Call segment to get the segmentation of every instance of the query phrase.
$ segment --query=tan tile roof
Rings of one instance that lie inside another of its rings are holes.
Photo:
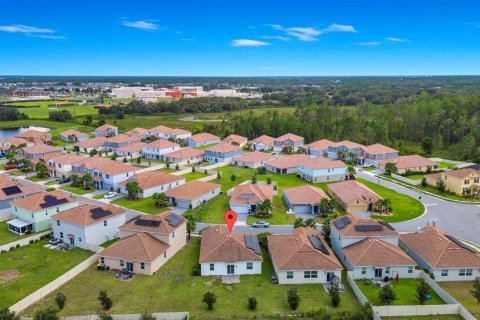
[[[166,134],[172,131],[172,128],[162,125],[161,125],[154,127],[149,130],[150,132],[154,131],[153,132],[163,133]]]
[[[108,129],[118,129],[117,127],[109,124],[105,124],[101,126],[100,126],[95,129],[95,131],[104,131]]]
[[[480,171],[470,168],[463,168],[465,169],[452,170],[444,172],[444,175],[452,176],[454,177],[463,179],[473,175],[477,176],[480,175]]]
[[[177,198],[179,199],[192,200],[196,199],[208,193],[220,188],[220,185],[218,184],[196,180],[193,180],[174,188],[168,190],[164,193],[169,197]]]
[[[443,175],[443,173],[442,172],[438,172],[436,173],[428,174],[423,177],[428,178],[438,181],[436,182],[440,181]]]
[[[25,131],[15,136],[17,138],[31,138],[40,137],[42,138],[48,135],[50,135],[50,132],[48,131],[42,131],[31,129],[26,131]]]
[[[140,137],[132,135],[120,134],[119,135],[111,137],[106,139],[106,142],[117,143],[121,143],[130,142],[128,143],[138,142],[141,140]]]
[[[241,150],[242,149],[238,146],[233,145],[229,143],[221,141],[221,142],[210,147],[204,150],[206,151],[217,152],[221,153],[225,153],[237,151]]]
[[[147,144],[145,147],[149,148],[162,149],[167,148],[180,147],[178,144],[165,139],[158,139],[154,141]]]
[[[177,135],[184,134],[191,134],[191,132],[190,131],[178,128],[173,128],[175,129],[172,129],[170,133]]]
[[[399,169],[407,169],[411,168],[420,167],[432,166],[438,165],[438,163],[427,158],[425,158],[419,155],[408,155],[404,156],[400,156],[392,159],[385,159],[378,162],[379,165],[383,165],[387,163],[395,163],[398,170]]]
[[[94,224],[117,216],[125,213],[126,211],[122,208],[111,204],[107,204],[99,206],[97,205],[87,203],[82,205],[56,214],[52,216],[52,219],[64,221],[69,223],[74,224],[81,226],[86,226]],[[100,214],[98,218],[95,217],[95,211],[103,211],[105,214]]]
[[[434,268],[480,268],[480,255],[474,253],[462,247],[446,237],[446,235],[436,227],[426,226],[421,232],[406,234],[402,234],[400,237],[400,241],[404,243],[408,248]]]
[[[264,184],[247,184],[239,185],[235,187],[230,200],[230,204],[254,204],[265,201],[267,199],[273,200],[273,189],[272,185]]]
[[[146,233],[140,232],[128,237],[121,239],[99,252],[97,255],[103,257],[109,257],[116,258],[128,261],[153,262],[171,246]]]
[[[8,144],[12,145],[17,147],[23,144],[24,144],[28,145],[32,143],[22,138],[14,137],[9,137],[11,138],[0,139],[0,146],[5,147],[7,143]]]
[[[23,208],[31,212],[36,212],[47,208],[40,205],[45,205],[46,197],[53,197],[59,200],[65,199],[67,201],[63,204],[77,202],[77,200],[73,198],[69,197],[65,195],[59,190],[54,190],[56,191],[36,193],[24,198],[11,202],[11,205]],[[56,205],[46,207],[48,208],[56,206]]]
[[[166,184],[175,182],[176,181],[185,180],[184,176],[177,176],[159,171],[150,171],[144,172],[139,173],[120,183],[121,185],[125,185],[129,182],[134,181],[138,182],[139,186],[143,190]]]
[[[296,154],[294,155],[290,155],[278,157],[272,160],[269,160],[266,164],[279,169],[293,168],[297,167],[299,164],[311,158],[307,155],[303,154]]]
[[[138,127],[136,127],[126,132],[125,134],[132,135],[145,135],[149,130],[144,128]]]
[[[110,159],[97,156],[93,156],[95,157],[83,157],[73,164],[74,166],[78,167],[83,166],[88,169],[93,169],[97,167],[97,166],[101,166],[106,165],[112,163],[113,160]]]
[[[301,162],[299,165],[303,165],[304,167],[312,169],[318,169],[337,168],[345,168],[347,165],[343,162],[339,160],[332,160],[327,158],[321,157],[317,157],[315,158],[311,158],[307,160]]]
[[[181,216],[175,214],[170,211],[166,211],[161,213],[157,215],[143,215],[137,219],[135,219],[126,223],[120,227],[120,230],[139,232],[153,233],[170,234],[184,224],[186,220]],[[179,218],[182,222],[176,226],[172,226],[165,218],[172,214]],[[138,219],[152,221],[158,221],[161,223],[157,226],[149,226],[137,224],[136,222]]]
[[[111,161],[107,163],[102,165],[96,165],[96,169],[97,168],[102,172],[106,174],[110,174],[114,175],[124,173],[135,171],[140,169],[136,167],[129,164],[122,163],[117,161],[109,160]]]
[[[377,267],[396,266],[415,266],[417,265],[403,250],[396,246],[387,242],[374,238],[365,238],[365,239],[345,247],[342,250],[347,258],[355,267],[362,266],[373,266]]]
[[[187,139],[197,142],[208,141],[217,139],[221,139],[219,137],[209,133],[201,133],[193,135],[192,136]]]
[[[340,199],[347,204],[353,201],[365,201],[374,203],[380,199],[382,199],[381,197],[365,185],[354,180],[347,180],[344,181],[328,184],[328,189],[330,194],[334,194]]]
[[[257,254],[252,250],[246,247],[244,236],[244,234],[230,234],[226,226],[218,225],[203,230],[202,233],[199,263],[218,262],[227,262],[225,263],[263,261],[262,256]]]
[[[141,152],[144,146],[145,148],[146,144],[147,143],[136,143],[128,145],[118,148],[118,151],[129,152]]]
[[[32,154],[49,153],[56,152],[60,153],[62,152],[62,148],[56,147],[41,143],[28,147],[25,147],[21,149],[24,152],[28,154]]]
[[[262,135],[251,141],[252,144],[256,144],[260,143],[268,145],[274,144],[273,143],[275,140],[276,139],[267,135]]]
[[[73,164],[77,162],[82,161],[85,157],[70,153],[71,154],[55,154],[45,157],[45,159],[48,163],[50,161],[61,164]]]
[[[322,151],[327,150],[329,146],[334,144],[335,143],[327,139],[323,139],[311,143],[304,146],[304,149],[308,149]]]
[[[69,135],[73,135],[77,137],[78,138],[82,137],[86,137],[88,136],[87,134],[74,129],[68,129],[68,130],[61,132],[60,135],[63,136],[68,137]]]
[[[275,141],[283,141],[290,140],[296,142],[298,142],[304,139],[303,137],[291,133],[287,133],[275,139]]]
[[[355,215],[356,214],[349,214],[345,216],[337,218],[331,221],[332,227],[336,229],[338,233],[344,236],[360,237],[369,237],[392,236],[396,236],[398,235],[396,231],[391,229],[385,225],[376,220],[370,219],[365,219]],[[354,227],[359,226],[367,226],[365,225],[371,226],[375,225],[377,226],[381,226],[381,230],[377,231],[368,231],[358,230]],[[350,219],[351,223],[347,224],[345,227],[340,229],[335,226],[335,221],[342,219],[342,218],[346,218]]]
[[[366,147],[364,145],[347,140],[342,140],[344,141],[337,142],[332,145],[333,147],[337,147],[344,146],[348,148],[349,149],[362,148]]]
[[[203,150],[198,150],[194,148],[188,147],[187,148],[183,148],[179,150],[168,153],[164,155],[166,157],[178,159],[188,159],[193,157],[202,156],[203,156],[204,152]]]
[[[283,190],[284,194],[292,205],[299,205],[308,204],[310,205],[319,204],[321,199],[324,198],[329,199],[328,195],[321,189],[313,186],[306,185],[299,186],[290,188],[286,188]]]
[[[92,138],[81,142],[75,143],[74,146],[81,148],[93,148],[97,147],[102,146],[104,145],[107,138],[103,137],[95,137],[97,138]]]
[[[223,139],[224,142],[231,143],[235,142],[239,144],[245,143],[249,140],[247,138],[239,135],[232,134],[227,137]]]
[[[242,155],[235,158],[236,161],[248,163],[255,163],[262,162],[274,159],[276,157],[268,153],[266,153],[258,151],[254,151],[254,152],[247,153]]]
[[[43,190],[41,186],[33,183],[27,184],[24,185],[21,181],[15,181],[9,176],[5,174],[0,174],[0,201],[8,199],[12,199],[16,197],[22,196],[26,196],[32,194],[41,192]],[[6,194],[4,188],[12,187],[17,186],[21,191],[20,193],[10,194],[11,195]]]
[[[362,146],[363,151],[370,154],[383,154],[392,153],[396,153],[399,151],[394,149],[379,143],[378,143],[367,146],[363,147]]]
[[[337,270],[342,269],[342,266],[322,237],[318,231],[312,228],[295,228],[292,235],[272,235],[267,237],[272,259],[278,269],[283,271],[292,270]],[[328,254],[324,253],[313,246],[308,237],[309,235],[318,237],[327,250]]]

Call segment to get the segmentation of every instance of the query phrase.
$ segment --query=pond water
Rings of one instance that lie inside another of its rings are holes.
[[[50,129],[42,127],[30,126],[26,127],[8,128],[6,128],[0,129],[0,139],[3,139],[13,137],[25,131],[33,129],[39,131],[49,131]]]

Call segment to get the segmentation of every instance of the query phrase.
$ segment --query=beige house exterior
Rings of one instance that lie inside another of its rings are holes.
[[[378,168],[383,171],[386,171],[385,166],[389,163],[394,163],[396,166],[398,174],[403,174],[408,171],[412,171],[425,172],[429,169],[432,170],[438,169],[439,166],[437,162],[423,157],[419,155],[405,155],[407,156],[402,156],[391,159],[382,160],[378,162]]]
[[[442,181],[445,182],[446,190],[454,193],[461,196],[465,195],[465,196],[478,194],[479,190],[480,182],[480,171],[474,169],[468,168],[463,169],[454,170],[426,175],[426,181],[428,185],[435,187]]]
[[[332,198],[335,198],[342,208],[349,213],[356,212],[360,212],[362,213],[372,211],[377,201],[382,198],[377,194],[366,186],[354,180],[349,180],[331,184],[328,185],[328,192]]]

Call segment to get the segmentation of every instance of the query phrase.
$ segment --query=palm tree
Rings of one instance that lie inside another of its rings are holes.
[[[5,156],[8,161],[7,164],[13,164],[15,161],[15,157],[17,154],[17,147],[16,147],[13,145],[11,145],[7,152]]]
[[[391,202],[391,200],[387,198],[385,198],[384,200],[383,198],[384,212],[386,214],[387,214],[392,211]]]
[[[348,166],[346,172],[347,170],[347,178],[350,180],[355,180],[355,177],[356,171],[355,167],[351,166]]]
[[[313,218],[309,218],[304,221],[304,226],[307,227],[315,228],[317,224],[316,220]]]
[[[83,183],[81,178],[78,175],[74,174],[70,176],[71,186],[73,187],[77,187]]]
[[[339,151],[341,150],[337,151],[337,158],[341,160],[344,160],[346,155],[344,151]]]
[[[93,178],[92,178],[91,174],[87,173],[82,177],[82,181],[84,188],[88,190],[92,186],[93,182]]]
[[[154,193],[153,196],[154,203],[156,207],[167,207],[169,204],[168,197],[164,194],[166,193]]]
[[[395,163],[389,162],[385,164],[385,172],[389,175],[391,175],[393,173],[397,173],[398,171],[398,170]]]
[[[328,198],[322,198],[320,201],[320,212],[323,217],[326,217],[330,211],[331,208],[330,201]]]
[[[191,213],[187,213],[182,216],[186,219],[186,229],[189,241],[191,238],[191,233],[195,231],[196,227],[196,219]]]
[[[136,200],[138,197],[138,195],[141,191],[141,189],[137,181],[131,181],[126,184],[126,189],[128,193],[128,197],[132,200]]]
[[[40,161],[35,165],[35,169],[37,173],[37,177],[40,178],[44,178],[48,173],[48,169],[45,163],[41,161]]]
[[[347,156],[349,159],[349,161],[354,162],[356,162],[357,156],[357,154],[353,152],[349,152],[348,151]]]

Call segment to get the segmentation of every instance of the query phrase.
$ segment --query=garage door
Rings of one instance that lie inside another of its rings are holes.
[[[294,210],[295,213],[311,213],[312,209],[311,210],[311,206],[307,205],[295,205],[293,210]]]
[[[177,199],[176,202],[176,206],[180,208],[182,208],[189,209],[190,207],[190,203],[191,203],[190,201],[182,200]]]
[[[363,212],[367,211],[364,209],[366,209],[365,205],[361,204],[356,204],[354,205],[349,205],[348,210],[346,211],[351,212]]]

